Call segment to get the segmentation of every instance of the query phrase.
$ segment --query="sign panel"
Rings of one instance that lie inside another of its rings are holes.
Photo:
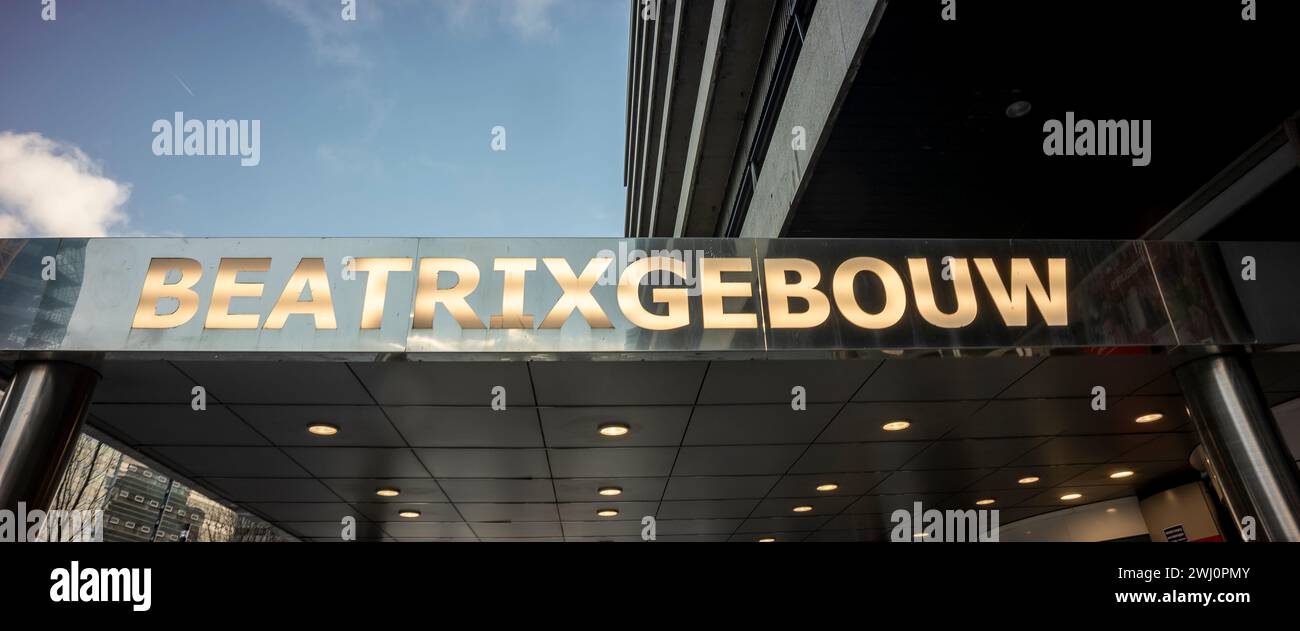
[[[0,241],[0,351],[15,353],[42,351],[344,354],[746,352],[1147,346],[1244,343],[1251,336],[1234,306],[1235,297],[1206,244],[1158,244],[1094,241],[599,239],[117,239]]]

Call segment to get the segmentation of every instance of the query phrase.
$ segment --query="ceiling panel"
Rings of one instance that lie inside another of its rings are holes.
[[[854,398],[855,401],[916,401],[979,400],[993,398],[1042,361],[1042,357],[1010,357],[933,358],[886,360]]]
[[[1104,463],[1137,446],[1152,440],[1152,435],[1138,435],[1074,436],[1049,439],[1038,447],[1019,458],[1013,463],[1017,466]]]
[[[659,536],[688,536],[717,535],[722,534],[729,535],[743,523],[743,519],[692,519],[666,520],[657,521],[655,533]]]
[[[816,439],[818,443],[884,441],[889,440],[933,440],[942,437],[953,428],[970,417],[985,402],[979,401],[951,401],[947,402],[897,402],[851,403],[845,406],[821,435]],[[899,431],[886,431],[882,426],[893,421],[906,421],[911,424],[907,429]]]
[[[1153,440],[1138,445],[1127,451],[1115,457],[1115,459],[1138,462],[1145,461],[1156,461],[1165,460],[1186,462],[1192,451],[1199,442],[1194,432],[1182,432],[1158,435]]]
[[[310,477],[307,471],[296,464],[276,447],[227,447],[203,446],[199,447],[159,447],[144,449],[145,453],[155,453],[167,463],[173,464],[183,473],[187,472],[196,477]]]
[[[415,447],[542,447],[543,443],[536,410],[530,407],[509,407],[504,410],[494,410],[489,407],[384,406],[384,410],[410,446]]]
[[[846,530],[833,530],[824,529],[809,534],[801,541],[812,542],[871,542],[886,541],[888,537],[888,531],[883,529]],[[778,541],[783,540],[778,537]]]
[[[1096,466],[1060,484],[1062,486],[1078,485],[1083,486],[1096,486],[1113,485],[1128,486],[1141,485],[1174,473],[1193,471],[1188,460],[1176,460],[1174,461],[1137,462],[1118,462]],[[1133,475],[1121,478],[1110,478],[1112,473],[1131,471]]]
[[[520,362],[461,362],[416,361],[412,362],[361,362],[350,364],[351,368],[380,405],[443,405],[490,406],[494,397],[493,388],[499,386],[505,388],[506,406],[532,406],[534,402],[527,364]]]
[[[979,439],[947,440],[934,442],[919,454],[907,462],[904,469],[943,469],[1001,467],[1039,445],[1046,439],[1039,438],[1009,438],[1007,439]]]
[[[749,515],[760,501],[753,499],[714,499],[712,500],[679,500],[665,501],[660,505],[656,516],[662,519],[712,519],[743,518]]]
[[[924,442],[898,442],[816,444],[809,447],[790,471],[797,474],[812,473],[887,471],[899,468],[929,444]]]
[[[860,498],[846,509],[845,513],[854,514],[878,514],[887,518],[894,510],[914,510],[915,503],[920,502],[923,508],[937,505],[946,498],[948,494],[908,494],[886,495],[868,495]]]
[[[550,476],[546,451],[541,449],[417,448],[414,452],[434,476],[440,478],[544,478]]]
[[[298,536],[310,538],[314,541],[342,541],[343,527],[337,520],[327,522],[277,522],[278,526]],[[358,540],[377,540],[387,538],[387,533],[383,530],[381,525],[363,521],[358,521],[355,525],[355,533]]]
[[[639,524],[644,516],[656,516],[657,501],[608,501],[606,502],[582,502],[562,503],[558,505],[560,517],[566,522],[581,521],[611,521],[618,520],[622,521],[631,520]],[[608,509],[617,510],[619,515],[611,517],[601,517],[596,512]],[[664,517],[661,513],[657,517]]]
[[[212,487],[228,499],[235,502],[326,502],[339,500],[341,497],[320,481],[315,479],[306,478],[207,478],[201,480],[204,484]],[[343,496],[344,501],[350,499]]]
[[[717,476],[761,474],[780,474],[786,472],[805,447],[800,445],[756,445],[750,446],[683,447],[673,468],[673,476]]]
[[[214,445],[245,446],[268,445],[267,441],[224,406],[211,404],[204,410],[194,410],[187,404],[96,404],[91,407],[92,424],[102,426],[111,434],[122,435],[136,445]]]
[[[994,491],[981,490],[956,493],[942,500],[941,504],[934,508],[963,510],[968,509],[986,508],[1002,510],[1008,508],[1017,506],[1040,493],[1042,490],[1023,488],[1021,489],[1006,489]],[[993,505],[977,505],[976,501],[991,499],[995,501]]]
[[[873,494],[931,493],[955,492],[965,488],[991,473],[994,469],[959,469],[951,470],[899,471],[890,474],[888,478],[871,490]]]
[[[322,503],[250,503],[246,505],[249,509],[276,521],[313,521],[332,522],[341,526],[341,522],[344,517],[357,518],[357,511],[350,505],[342,502]]]
[[[530,365],[539,405],[550,406],[601,405],[665,405],[694,403],[707,362],[648,361],[638,362],[535,362]]]
[[[373,402],[346,364],[334,362],[298,362],[254,361],[244,362],[222,361],[176,362],[177,366],[207,391],[208,396],[226,404],[279,404],[326,405],[369,404]]]
[[[991,401],[976,413],[970,421],[955,429],[949,437],[969,437],[1052,436],[1061,434],[1137,433],[1166,431],[1187,422],[1185,406],[1181,398],[1171,397],[1129,397],[1110,401],[1106,410],[1093,410],[1091,398],[1028,399]],[[1136,424],[1135,418],[1148,413],[1161,413],[1166,416],[1158,422]]]
[[[477,522],[514,521],[523,522],[552,522],[559,521],[559,514],[555,503],[459,503],[455,506],[466,521]]]
[[[1095,386],[1106,387],[1107,397],[1120,397],[1130,393],[1171,369],[1168,360],[1164,355],[1116,355],[1100,356],[1090,355],[1068,356],[1059,355],[1049,357],[1035,367],[999,396],[1003,398],[1090,397]]]
[[[691,414],[691,406],[597,406],[593,407],[544,407],[539,409],[547,447],[606,447],[675,446],[679,445]],[[598,432],[599,426],[614,422],[628,424],[629,432],[622,436],[614,437],[604,436]]]
[[[784,444],[809,442],[824,428],[842,404],[808,404],[805,410],[794,410],[788,402],[773,404],[697,406],[685,436],[685,444],[692,445]]]
[[[455,522],[407,522],[385,522],[379,524],[383,531],[392,537],[405,538],[421,537],[454,538],[472,538],[476,536],[468,524]]]
[[[663,500],[687,500],[729,498],[742,499],[759,499],[765,496],[780,477],[775,475],[759,475],[757,476],[700,476],[694,477],[676,476],[668,480],[667,489],[663,496]]]
[[[291,447],[284,449],[286,453],[310,472],[313,476],[321,478],[348,478],[363,477],[386,478],[415,478],[429,474],[410,450],[405,448],[327,447]]]
[[[449,478],[440,480],[441,488],[453,502],[552,502],[556,499],[551,480],[543,478],[537,479],[453,479]]]
[[[444,502],[429,502],[396,501],[392,502],[358,502],[353,505],[358,512],[367,519],[378,522],[450,522],[461,521],[461,517],[454,505]],[[401,512],[418,512],[419,516],[409,517],[403,517]]]
[[[631,537],[635,536],[639,539],[643,526],[639,521],[625,520],[608,520],[604,521],[566,521],[563,525],[565,537],[613,537],[622,536]],[[662,521],[657,526],[657,534],[662,532]]]
[[[790,403],[794,386],[803,386],[808,402],[842,402],[852,396],[879,364],[880,360],[782,360],[774,361],[753,360],[716,362],[711,364],[699,398],[700,404],[749,403]]]
[[[1006,467],[999,469],[970,485],[969,490],[1009,490],[1022,488],[1039,489],[1050,487],[1067,481],[1076,476],[1089,470],[1091,465],[1043,466]],[[1023,485],[1018,481],[1036,476],[1038,480]]]
[[[488,538],[516,538],[563,537],[563,532],[560,523],[528,522],[477,522],[468,524],[479,537]],[[397,536],[402,536],[395,533],[391,533]]]
[[[895,525],[889,514],[875,513],[845,513],[834,517],[825,524],[825,529],[831,531],[872,531],[890,529]]]
[[[856,498],[844,496],[822,496],[820,497],[788,498],[773,498],[762,500],[754,510],[751,516],[756,518],[765,517],[828,517],[839,513],[854,502]],[[794,512],[793,508],[809,506],[813,509],[805,512]]]
[[[621,501],[658,501],[663,495],[667,479],[662,477],[605,477],[601,478],[558,478],[553,480],[556,496],[560,502],[578,502],[593,501],[601,497],[597,491],[604,487],[619,487],[623,492],[616,497]]]
[[[549,455],[551,470],[556,478],[633,477],[667,477],[672,469],[676,449],[664,447],[607,447],[595,448],[550,449],[545,452]]]
[[[240,405],[232,406],[232,410],[275,444],[286,446],[363,446],[388,447],[405,446],[402,440],[378,406],[339,405],[335,406],[288,405],[258,406]],[[337,426],[340,432],[331,436],[320,436],[306,431],[309,424],[322,423]]]
[[[435,479],[426,478],[334,478],[321,481],[341,498],[350,502],[442,502],[447,500]],[[382,488],[399,490],[400,496],[387,498],[376,495],[376,491]]]
[[[192,389],[195,383],[175,368],[169,361],[111,361],[102,363],[99,369],[102,380],[96,385],[93,402],[100,403],[189,403],[193,396]]]
[[[804,532],[816,530],[824,525],[831,516],[808,516],[806,517],[757,517],[746,519],[737,530],[737,534],[744,533]]]
[[[869,472],[865,473],[805,474],[792,474],[783,476],[767,496],[775,498],[804,497],[815,494],[819,496],[857,496],[869,492],[880,482],[890,475],[888,472]],[[833,483],[839,485],[835,490],[826,492],[816,492],[816,487],[828,483]]]
[[[1022,506],[1044,506],[1069,507],[1133,495],[1133,488],[1127,485],[1071,486],[1067,485],[1047,490],[1024,501]],[[1083,496],[1074,500],[1068,500],[1060,499],[1069,493],[1078,493]]]

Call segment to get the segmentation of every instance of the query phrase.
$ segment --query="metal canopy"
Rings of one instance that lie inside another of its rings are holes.
[[[978,499],[995,499],[1003,524],[1066,506],[1126,496],[1162,477],[1189,473],[1187,457],[1195,442],[1165,357],[1144,355],[791,361],[286,363],[282,362],[108,362],[91,413],[90,425],[199,484],[305,539],[337,540],[343,516],[356,516],[362,539],[569,540],[640,539],[642,516],[655,515],[660,540],[792,539],[850,540],[887,538],[888,512],[921,501],[929,508],[972,508]],[[1256,370],[1273,400],[1292,399],[1300,388],[1300,354],[1270,353],[1257,356]],[[610,422],[626,423],[631,431],[620,438],[603,437],[596,428]],[[208,410],[191,410],[191,389],[199,384],[208,390]],[[1107,410],[1093,411],[1089,393],[1098,384],[1108,389]],[[314,437],[305,426],[323,421],[341,429],[334,437]],[[494,412],[489,405],[495,385],[505,387],[508,409]],[[806,388],[807,410],[791,410],[792,387]],[[903,418],[912,424],[904,431],[885,432],[883,423]],[[1149,412],[1165,414],[1159,422],[1138,425],[1133,419]],[[374,493],[382,487],[400,488],[401,495],[387,500]],[[1107,477],[1116,468],[1136,472],[1124,481]],[[624,490],[617,498],[597,495],[607,485]],[[818,493],[817,484],[838,483],[836,492]],[[1081,501],[1060,501],[1065,492],[1083,493]],[[607,507],[620,511],[614,518],[596,516]],[[401,510],[419,510],[417,519],[400,518]],[[1016,482],[1028,475],[1041,478],[1033,485]],[[800,504],[814,507],[805,514],[791,511]]]

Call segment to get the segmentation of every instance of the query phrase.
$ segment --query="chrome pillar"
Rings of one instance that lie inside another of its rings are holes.
[[[28,509],[45,509],[53,496],[72,451],[99,377],[95,371],[76,364],[60,362],[41,361],[18,364],[14,377],[0,407],[0,508],[16,510],[19,502],[25,502]]]
[[[1281,541],[1300,541],[1300,490],[1295,463],[1287,452],[1269,408],[1250,368],[1242,357],[1234,355],[1214,355],[1190,360],[1175,370],[1193,423],[1205,450],[1212,480],[1222,491],[1239,530],[1247,517],[1254,521],[1256,540]]]

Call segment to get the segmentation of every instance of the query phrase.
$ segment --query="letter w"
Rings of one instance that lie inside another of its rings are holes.
[[[1050,293],[1046,290],[1028,258],[1011,259],[1010,292],[1005,286],[992,259],[976,258],[975,264],[993,300],[1005,323],[1009,326],[1026,326],[1028,321],[1028,308],[1027,293],[1038,307],[1048,326],[1064,326],[1068,324],[1066,268],[1066,261],[1062,258],[1048,259],[1048,274]]]

